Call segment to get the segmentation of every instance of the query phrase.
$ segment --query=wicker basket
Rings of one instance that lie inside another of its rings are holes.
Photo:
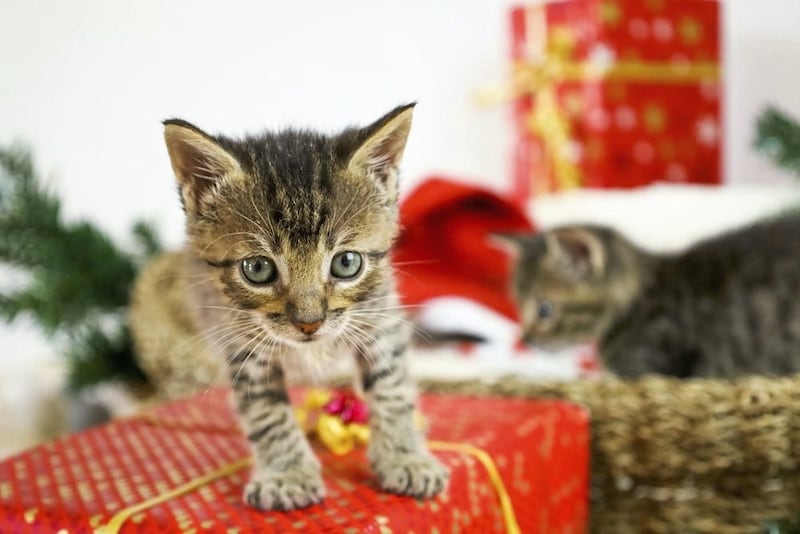
[[[733,381],[704,379],[689,380],[649,377],[634,381],[607,379],[545,384],[526,382],[513,378],[490,382],[421,382],[420,389],[428,391],[492,395],[561,398],[581,404],[590,409],[592,434],[592,530],[596,532],[686,532],[721,533],[766,532],[770,522],[800,515],[800,375],[785,378],[749,377]]]

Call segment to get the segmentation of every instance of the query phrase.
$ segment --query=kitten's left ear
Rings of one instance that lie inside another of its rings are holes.
[[[171,119],[163,122],[165,141],[175,176],[178,182],[183,203],[188,214],[197,215],[201,208],[203,198],[209,194],[220,180],[241,173],[241,167],[236,159],[212,137],[188,122],[178,119]]]
[[[606,267],[606,252],[605,247],[600,237],[589,230],[578,228],[556,229],[547,236],[548,240],[548,249],[558,257],[566,271],[575,278],[584,278],[603,275]]]
[[[392,182],[396,180],[397,168],[402,157],[410,130],[415,103],[410,103],[396,108],[365,129],[366,138],[350,157],[347,166],[349,171],[360,174],[367,174],[380,182],[385,186],[394,186]]]
[[[530,252],[542,247],[544,243],[541,237],[541,234],[529,232],[492,232],[487,235],[487,242],[493,247],[501,250],[514,259],[519,258],[526,250]]]

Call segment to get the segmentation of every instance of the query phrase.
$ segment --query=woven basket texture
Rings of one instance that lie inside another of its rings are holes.
[[[511,377],[493,381],[424,381],[419,384],[422,391],[564,399],[586,406],[591,414],[592,450],[592,486],[591,523],[593,532],[711,533],[715,534],[769,532],[769,525],[777,520],[800,517],[800,375],[776,378],[754,376],[731,380],[704,379],[682,380],[652,376],[636,380],[607,378],[557,383],[534,383]]]

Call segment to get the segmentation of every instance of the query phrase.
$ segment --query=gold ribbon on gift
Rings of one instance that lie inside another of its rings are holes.
[[[528,7],[526,14],[526,29],[529,39],[528,60],[514,65],[510,83],[478,92],[478,102],[484,105],[497,104],[527,95],[536,96],[531,114],[526,119],[526,127],[541,139],[545,152],[550,159],[557,182],[562,189],[576,188],[581,182],[580,171],[571,152],[570,121],[558,105],[556,89],[560,83],[580,81],[585,82],[604,81],[642,82],[677,84],[719,80],[720,68],[717,62],[644,62],[636,60],[625,60],[602,64],[598,62],[578,61],[574,59],[576,40],[571,30],[563,26],[548,27],[545,6]]]
[[[251,464],[252,460],[249,456],[226,465],[206,475],[197,478],[154,497],[116,512],[106,524],[99,526],[94,530],[94,534],[118,534],[125,522],[138,513],[196,490],[219,479],[229,476]],[[520,534],[521,531],[517,521],[513,506],[504,483],[491,457],[486,451],[469,444],[438,441],[429,441],[429,449],[460,453],[475,458],[485,469],[490,482],[496,493],[505,525],[507,534]]]

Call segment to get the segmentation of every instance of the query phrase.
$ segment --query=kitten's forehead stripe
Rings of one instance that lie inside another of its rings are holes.
[[[315,133],[298,130],[288,130],[278,133],[267,133],[257,137],[246,138],[240,141],[220,140],[230,151],[235,153],[248,174],[257,180],[256,188],[270,208],[268,216],[272,223],[282,229],[293,247],[316,242],[330,216],[329,204],[334,194],[333,180],[343,167],[343,162],[337,157],[334,138]]]

